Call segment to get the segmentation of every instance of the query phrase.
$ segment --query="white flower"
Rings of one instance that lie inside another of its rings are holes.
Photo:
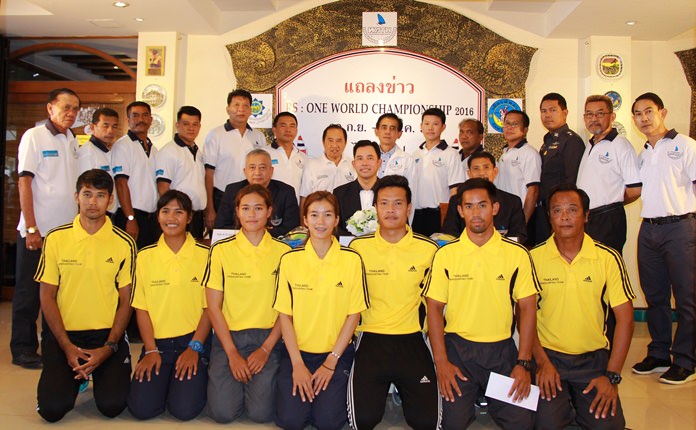
[[[374,207],[363,210],[359,210],[354,213],[346,223],[346,227],[349,232],[356,236],[360,236],[374,232],[377,228],[376,211]]]

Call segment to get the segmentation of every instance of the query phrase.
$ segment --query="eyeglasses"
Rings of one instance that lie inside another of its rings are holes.
[[[503,127],[512,128],[518,128],[522,125],[520,123],[514,122],[515,123],[504,122],[503,125]]]
[[[601,120],[603,118],[610,113],[602,111],[600,111],[595,113],[591,112],[587,112],[582,115],[586,119],[591,119],[596,117],[596,118]]]

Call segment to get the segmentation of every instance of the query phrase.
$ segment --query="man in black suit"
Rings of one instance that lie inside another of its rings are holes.
[[[333,192],[339,203],[339,222],[338,231],[339,235],[353,235],[346,228],[346,223],[355,212],[359,210],[363,210],[373,206],[374,196],[373,188],[377,181],[377,177],[381,164],[381,153],[378,143],[367,140],[359,140],[353,147],[353,159],[352,163],[357,175],[357,179],[348,183],[335,188]]]
[[[272,214],[268,221],[268,231],[274,238],[285,234],[299,225],[299,209],[294,188],[280,181],[272,180],[273,170],[270,154],[262,149],[254,149],[247,154],[244,172],[246,179],[227,185],[219,207],[215,221],[215,229],[230,229],[239,228],[235,212],[235,199],[238,192],[245,186],[251,184],[260,184],[269,190],[273,200]]]
[[[519,243],[524,244],[527,239],[527,230],[521,201],[519,197],[498,189],[497,196],[500,208],[498,214],[494,216],[494,226],[504,236],[517,239]],[[468,167],[467,173],[469,178],[483,178],[493,182],[498,173],[494,157],[489,152],[481,151],[472,154],[467,161]],[[450,198],[448,210],[443,225],[443,232],[458,237],[460,236],[465,226],[464,220],[459,216],[457,209],[461,201],[461,193],[458,187],[457,193]]]

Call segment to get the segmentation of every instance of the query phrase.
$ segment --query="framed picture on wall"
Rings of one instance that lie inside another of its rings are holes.
[[[146,46],[146,76],[163,76],[165,68],[165,46]]]

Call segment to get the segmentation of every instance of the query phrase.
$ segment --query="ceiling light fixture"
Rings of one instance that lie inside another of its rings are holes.
[[[124,8],[129,6],[129,3],[122,1],[117,1],[113,3],[113,6],[119,8]]]
[[[637,24],[637,21],[634,20],[630,20],[626,22],[626,25],[631,26],[635,26],[633,25]]]
[[[142,18],[137,18],[137,17],[133,19],[138,22],[142,22],[145,20]]]

